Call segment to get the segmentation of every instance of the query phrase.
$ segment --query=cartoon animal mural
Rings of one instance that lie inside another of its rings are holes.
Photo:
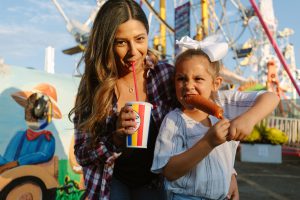
[[[55,151],[55,139],[52,135],[51,131],[45,129],[52,119],[52,111],[53,113],[53,117],[59,119],[61,118],[61,113],[56,104],[57,98],[55,88],[54,88],[48,84],[39,84],[31,91],[22,91],[12,94],[13,99],[25,109],[25,118],[28,129],[17,132],[6,148],[5,154],[2,157],[0,154],[0,173],[4,172],[4,171],[17,166],[36,164],[46,162],[52,159]]]
[[[27,127],[21,131],[17,131],[12,137],[6,147],[4,153],[0,154],[0,199],[84,199],[84,190],[81,169],[74,158],[73,143],[74,138],[72,137],[71,145],[69,147],[69,161],[64,159],[60,159],[60,154],[56,155],[56,140],[52,131],[48,129],[51,123],[53,118],[59,120],[62,118],[62,114],[57,104],[57,93],[55,87],[48,83],[40,83],[28,91],[18,91],[11,94],[12,99],[23,107]]]

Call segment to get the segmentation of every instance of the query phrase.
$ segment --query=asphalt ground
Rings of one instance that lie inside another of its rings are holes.
[[[239,158],[239,152],[236,157],[235,168],[238,174],[237,177],[238,184],[240,197],[241,200],[300,200],[300,157],[296,156],[289,156],[283,155],[281,164],[254,163],[248,162],[241,162]]]

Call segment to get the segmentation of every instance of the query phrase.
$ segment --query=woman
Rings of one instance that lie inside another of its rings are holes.
[[[69,115],[75,114],[74,121],[76,131],[75,136],[75,154],[78,162],[83,168],[87,197],[91,199],[154,199],[158,200],[164,198],[160,176],[151,173],[150,169],[152,162],[155,142],[161,122],[164,116],[178,104],[173,86],[174,67],[165,63],[154,64],[155,60],[149,60],[150,56],[148,48],[148,34],[149,28],[147,19],[142,9],[134,0],[110,0],[103,5],[96,16],[91,32],[88,45],[84,55],[85,69],[79,87],[75,105]],[[133,128],[136,124],[134,120],[135,116],[131,107],[125,106],[126,102],[136,100],[135,93],[137,91],[139,100],[150,102],[153,106],[147,149],[135,149],[125,148],[125,136],[133,133]],[[132,63],[135,68],[137,87],[135,92]]]
[[[136,199],[146,198],[157,199],[162,197],[162,191],[152,186],[157,186],[158,176],[151,173],[150,169],[152,161],[155,141],[162,118],[176,105],[174,94],[172,77],[174,69],[171,65],[161,64],[154,66],[146,59],[148,51],[148,33],[149,29],[147,19],[143,11],[135,1],[115,0],[106,2],[101,8],[95,20],[84,57],[85,61],[85,70],[78,91],[75,107],[70,114],[75,113],[75,126],[76,130],[75,149],[75,154],[79,163],[83,167],[87,194],[90,199],[109,198],[111,192],[111,199],[115,199],[117,194],[120,200],[121,194],[126,195],[123,191],[123,187],[126,187],[126,191],[132,199],[137,195]],[[127,101],[136,101],[131,63],[134,62],[135,66],[138,95],[140,101],[146,101],[152,103],[154,107],[152,115],[148,145],[148,149],[124,149],[125,136],[133,133],[128,127],[134,126],[136,122],[129,120],[135,117],[130,107],[123,107]],[[112,152],[119,152],[122,151],[122,155],[114,162],[115,154]],[[110,186],[112,173],[114,172],[113,182]],[[143,197],[137,197],[141,193]]]

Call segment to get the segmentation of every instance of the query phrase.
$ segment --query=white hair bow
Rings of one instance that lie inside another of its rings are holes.
[[[222,59],[226,54],[228,50],[228,44],[224,42],[217,42],[220,41],[220,35],[212,35],[207,37],[203,40],[202,41],[198,41],[194,40],[187,36],[181,37],[180,41],[176,40],[176,44],[182,49],[200,49],[205,53],[206,53],[212,63],[213,62],[218,61]]]

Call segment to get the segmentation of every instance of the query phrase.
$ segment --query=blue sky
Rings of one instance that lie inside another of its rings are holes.
[[[0,0],[0,55],[6,64],[19,66],[32,67],[38,69],[43,69],[44,67],[45,47],[50,46],[55,47],[55,69],[56,73],[61,73],[72,74],[76,64],[80,57],[79,55],[73,56],[69,56],[62,53],[62,50],[73,46],[76,44],[74,39],[71,34],[67,31],[65,22],[54,5],[51,0],[20,0],[16,1],[6,0]],[[58,0],[69,18],[73,18],[84,23],[88,17],[92,9],[96,4],[96,0]]]
[[[75,69],[76,64],[79,60],[80,54],[71,56],[63,54],[62,50],[73,46],[76,44],[74,39],[70,33],[66,30],[66,24],[54,5],[51,0],[20,0],[16,1],[8,0],[0,0],[0,58],[3,58],[6,64],[25,67],[31,67],[43,70],[45,50],[46,46],[51,46],[55,48],[55,72],[61,74],[73,74]],[[286,27],[294,29],[295,33],[290,37],[289,41],[294,45],[296,58],[296,64],[300,62],[300,29],[299,24],[297,20],[300,19],[300,1],[296,0],[273,0],[274,9],[278,24],[278,31]],[[83,22],[87,19],[91,11],[96,6],[96,0],[58,0],[68,17]],[[243,0],[243,5],[250,5],[249,1]]]

